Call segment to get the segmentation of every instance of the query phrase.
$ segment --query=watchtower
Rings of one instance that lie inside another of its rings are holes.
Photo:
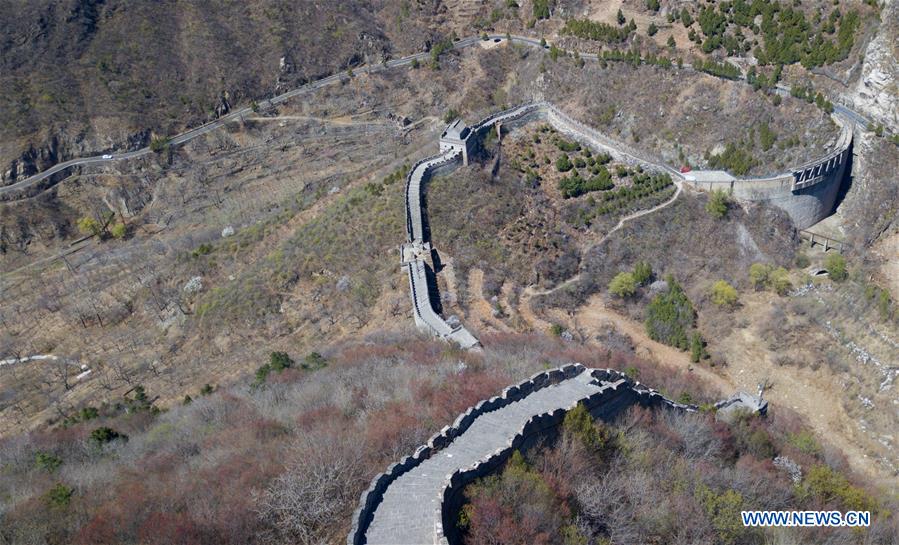
[[[452,150],[459,150],[462,155],[463,165],[468,165],[473,142],[472,136],[473,132],[469,127],[465,126],[461,119],[457,119],[446,127],[440,138],[439,146],[442,153]]]

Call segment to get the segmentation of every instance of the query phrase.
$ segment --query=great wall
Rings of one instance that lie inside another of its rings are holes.
[[[697,171],[684,173],[651,154],[633,149],[608,137],[572,118],[550,102],[541,101],[522,105],[493,114],[468,128],[457,119],[443,131],[439,143],[439,153],[415,163],[407,175],[405,190],[407,241],[401,248],[401,265],[408,270],[414,320],[418,328],[468,349],[479,345],[477,339],[461,324],[451,325],[440,316],[434,267],[436,251],[432,246],[424,199],[424,186],[435,173],[448,171],[461,165],[467,165],[477,154],[484,136],[493,128],[500,138],[504,130],[508,131],[538,119],[546,121],[558,131],[587,145],[597,151],[606,152],[620,161],[670,175],[679,187],[684,184],[700,190],[722,189],[739,199],[750,201],[765,201],[784,210],[801,230],[828,216],[833,210],[851,153],[854,127],[850,120],[832,116],[842,130],[835,147],[822,158],[782,173],[763,177],[737,178],[723,171]]]
[[[576,363],[535,375],[521,383],[504,389],[502,394],[471,407],[414,452],[375,477],[362,496],[353,517],[347,545],[451,544],[460,542],[455,524],[465,485],[496,470],[515,450],[527,448],[556,430],[569,410],[582,402],[596,418],[610,419],[632,405],[694,412],[698,408],[677,403],[613,370],[587,369]],[[634,150],[580,123],[548,102],[533,102],[494,114],[467,128],[456,122],[445,130],[440,141],[440,154],[418,161],[406,176],[405,197],[408,242],[401,248],[401,262],[408,272],[415,324],[423,330],[468,349],[480,346],[476,338],[461,325],[452,325],[440,315],[433,266],[436,251],[432,248],[423,198],[423,187],[432,176],[468,164],[486,133],[495,127],[498,134],[537,119],[544,119],[557,130],[623,162],[670,174],[680,189],[685,185],[701,190],[725,189],[737,198],[750,201],[766,201],[785,210],[801,230],[831,214],[850,159],[855,122],[866,122],[860,115],[839,104],[833,117],[842,129],[836,147],[820,159],[773,176],[740,179],[720,171],[699,171],[685,174],[645,152]],[[72,168],[140,157],[151,153],[149,147],[122,153],[68,160],[0,188],[0,200],[29,197],[56,184]],[[251,108],[243,108],[170,139],[170,145],[180,145],[251,113]],[[743,408],[764,414],[767,404],[761,397],[740,393],[715,405],[720,412]],[[271,107],[304,93],[343,80],[343,75],[335,74],[259,103],[261,108]],[[378,72],[426,59],[427,51],[354,70],[358,74]],[[547,45],[524,36],[487,36],[491,40],[542,48]],[[477,45],[481,38],[468,37],[453,43],[454,50]],[[37,357],[2,361],[6,364],[28,361]],[[595,54],[581,54],[581,59],[598,60]]]
[[[632,405],[694,411],[698,408],[676,403],[612,370],[588,370],[577,363],[536,375],[467,410],[417,450],[375,477],[360,499],[346,545],[447,545],[462,541],[456,523],[466,485],[497,470],[515,450],[525,449],[557,430],[567,412],[582,402],[595,418],[610,419]],[[401,248],[401,264],[408,271],[415,323],[420,329],[465,348],[479,347],[477,339],[462,325],[451,326],[435,308],[436,284],[434,277],[435,252],[431,244],[422,189],[433,175],[468,163],[477,153],[482,137],[494,127],[500,141],[504,128],[509,130],[539,118],[551,124],[555,129],[621,161],[671,175],[679,189],[686,183],[697,189],[724,189],[739,199],[770,202],[786,211],[801,230],[831,214],[851,153],[853,130],[852,121],[833,116],[842,129],[836,146],[825,157],[778,175],[739,179],[721,171],[702,171],[686,175],[655,157],[631,149],[573,119],[546,101],[526,104],[488,116],[469,128],[456,121],[442,131],[438,154],[417,162],[407,175],[405,197],[408,242]],[[764,414],[768,408],[759,391],[758,397],[740,392],[714,406],[722,413],[742,408]]]
[[[696,412],[697,407],[672,401],[615,370],[586,368],[579,364],[570,364],[560,368],[538,373],[521,383],[505,388],[500,395],[482,401],[459,415],[452,425],[445,427],[415,451],[376,476],[362,496],[353,517],[346,545],[447,545],[460,542],[455,522],[464,499],[463,490],[466,485],[494,471],[507,460],[513,451],[526,449],[551,436],[563,421],[567,412],[582,402],[594,417],[609,420],[633,405]],[[768,403],[761,398],[741,393],[714,405],[722,413],[740,408],[764,414]]]

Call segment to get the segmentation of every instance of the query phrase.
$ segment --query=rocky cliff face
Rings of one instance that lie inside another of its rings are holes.
[[[895,175],[899,167],[899,148],[885,138],[876,136],[872,133],[859,130],[856,134],[851,184],[838,210],[842,227],[855,251],[867,257],[867,249],[899,228],[899,208],[899,183]],[[860,78],[848,96],[855,108],[875,122],[896,131],[899,126],[899,36],[899,6],[894,0],[886,2],[881,13],[881,24],[876,35],[867,46]]]
[[[852,183],[839,209],[843,227],[854,250],[864,255],[868,247],[882,237],[895,229],[899,212],[899,181],[894,177],[899,167],[899,148],[883,137],[876,137],[873,133],[860,131],[856,137],[854,145],[855,158],[853,163]]]
[[[899,126],[899,59],[899,6],[896,2],[887,0],[881,12],[881,26],[876,37],[869,43],[865,53],[861,76],[855,86],[852,100],[858,109],[878,123],[894,128]]]
[[[130,134],[125,134],[121,131],[103,135],[81,132],[75,135],[63,132],[50,137],[41,145],[28,144],[27,148],[0,168],[0,186],[10,185],[46,169],[60,162],[76,157],[95,155],[114,149],[119,151],[138,149],[149,145],[151,130],[146,129]]]
[[[58,162],[59,152],[59,141],[57,137],[52,137],[49,142],[42,146],[37,148],[31,145],[17,158],[12,160],[4,170],[0,174],[0,185],[8,185],[20,179],[25,178],[49,167]]]

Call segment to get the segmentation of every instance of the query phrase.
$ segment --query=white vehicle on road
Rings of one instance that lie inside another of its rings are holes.
[[[112,159],[112,155],[108,154],[103,154],[101,158],[106,160],[111,159]]]

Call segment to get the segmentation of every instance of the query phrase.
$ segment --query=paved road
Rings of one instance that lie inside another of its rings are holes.
[[[44,171],[10,185],[0,188],[0,196],[25,189],[40,183],[51,176],[74,166],[85,166],[131,159],[154,153],[147,147],[138,150],[90,157],[72,159],[58,164]],[[245,107],[233,111],[218,119],[189,130],[170,139],[170,145],[179,145],[217,129],[228,123],[254,112],[251,107]],[[335,74],[258,103],[263,108],[281,103],[312,90],[319,89],[349,76],[342,74]],[[409,65],[415,60],[423,60],[429,58],[430,53],[422,52],[376,65],[368,65],[353,69],[354,73],[375,73],[391,68]],[[870,123],[863,115],[843,105],[834,104],[835,112],[848,118],[858,124],[866,126]],[[513,35],[510,38],[512,43],[536,48],[547,47],[542,45],[540,40],[523,36]],[[477,36],[471,36],[454,42],[454,48],[458,50],[477,45],[482,39]],[[580,56],[586,60],[597,60],[597,55],[583,52]],[[490,40],[506,40],[506,35],[488,35]],[[682,69],[692,70],[691,65],[687,64]],[[790,92],[785,87],[779,86],[780,90]]]
[[[402,475],[389,485],[382,501],[376,509],[371,523],[366,533],[366,545],[420,545],[434,542],[438,493],[442,491],[447,475],[489,458],[499,449],[508,447],[510,440],[519,433],[527,421],[534,415],[548,413],[560,408],[572,408],[579,401],[614,383],[591,384],[591,372],[583,372],[575,377],[537,391],[518,401],[478,417],[468,429],[447,446],[412,470]]]

